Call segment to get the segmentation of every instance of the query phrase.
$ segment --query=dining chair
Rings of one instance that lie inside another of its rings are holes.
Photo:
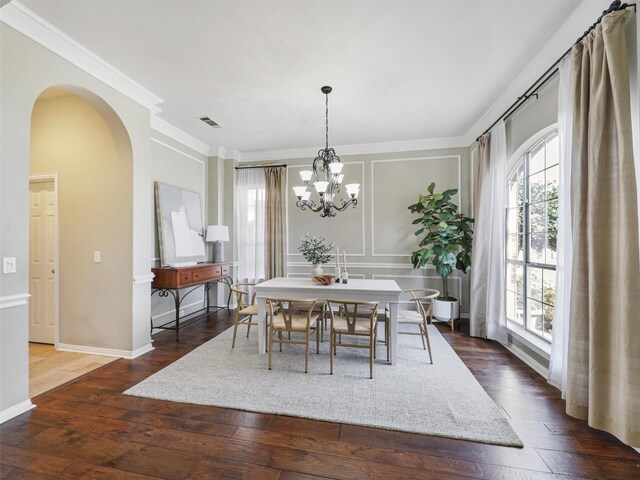
[[[237,305],[235,318],[232,345],[234,349],[238,326],[241,324],[247,325],[247,337],[249,336],[251,325],[258,325],[257,322],[252,322],[253,316],[258,316],[258,310],[257,305],[255,302],[255,292],[250,294],[249,288],[256,285],[253,283],[240,283],[231,285],[231,291],[236,294]],[[245,297],[249,303],[245,303]]]
[[[305,373],[308,373],[309,344],[311,332],[314,331],[316,335],[316,353],[319,354],[319,315],[313,311],[319,301],[316,299],[299,300],[278,298],[267,298],[268,311],[270,315],[269,330],[268,360],[269,364],[269,370],[272,370],[272,358],[273,344],[278,342],[280,351],[282,351],[282,344],[305,344]],[[300,340],[292,339],[290,333],[305,333],[305,340]],[[283,338],[283,333],[287,333],[287,338]]]
[[[416,310],[399,310],[398,315],[398,334],[420,335],[423,345],[423,349],[428,350],[430,363],[433,363],[428,327],[432,320],[433,301],[441,294],[437,289],[421,288],[405,290],[403,293],[410,293],[412,297],[411,299],[415,306]],[[408,325],[417,325],[420,331],[401,331],[399,326],[403,324]]]
[[[365,302],[334,300],[327,300],[328,310],[331,319],[330,336],[331,345],[330,350],[330,371],[333,375],[333,365],[334,361],[333,357],[337,354],[337,347],[364,348],[369,349],[370,378],[373,378],[373,361],[375,356],[377,329],[377,314],[378,302]],[[368,343],[355,343],[355,339],[350,343],[345,343],[341,340],[343,336],[348,337],[368,337]]]

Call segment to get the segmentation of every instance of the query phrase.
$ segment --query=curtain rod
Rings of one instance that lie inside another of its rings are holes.
[[[521,96],[517,98],[515,102],[501,115],[480,135],[475,139],[477,141],[494,127],[501,120],[505,120],[515,113],[527,100],[533,96],[538,97],[537,91],[551,79],[558,70],[558,65],[566,55],[571,52],[573,45],[565,52],[539,77],[533,83]],[[574,45],[580,43],[602,20],[607,15],[615,11],[620,11],[632,7],[637,11],[637,3],[629,4],[620,2],[620,0],[614,0],[611,4],[602,14],[576,41]]]
[[[235,168],[236,170],[245,169],[263,168],[276,167],[287,167],[287,164],[269,164],[267,165],[256,165],[240,166],[236,166]]]

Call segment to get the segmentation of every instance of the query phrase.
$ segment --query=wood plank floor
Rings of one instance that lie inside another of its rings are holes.
[[[37,343],[29,343],[29,393],[32,398],[53,388],[64,384],[113,361],[118,360],[113,357],[77,353],[71,352],[57,351],[53,345]]]
[[[439,326],[442,333],[487,391],[510,418],[525,447],[521,449],[280,416],[124,396],[120,393],[231,326],[230,317],[221,313],[183,329],[179,343],[169,331],[154,336],[156,350],[133,361],[119,360],[34,399],[38,407],[13,419],[0,426],[0,479],[11,479],[247,479],[312,480],[329,479],[527,479],[640,479],[640,454],[610,436],[566,415],[558,391],[548,385],[541,377],[499,345]]]

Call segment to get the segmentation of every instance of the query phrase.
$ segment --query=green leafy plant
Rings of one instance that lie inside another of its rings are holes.
[[[325,238],[311,237],[308,233],[303,237],[301,237],[302,242],[298,249],[302,254],[306,260],[313,264],[327,264],[331,259],[330,253],[334,247],[334,243],[329,243],[328,246],[325,242]]]
[[[471,260],[473,225],[474,220],[457,211],[457,206],[450,199],[457,193],[457,189],[450,189],[440,193],[434,193],[435,183],[431,183],[428,187],[428,194],[419,196],[418,202],[408,207],[411,213],[421,215],[413,221],[412,225],[421,225],[415,233],[416,236],[422,236],[418,250],[412,252],[411,260],[414,268],[422,268],[430,261],[435,267],[443,282],[443,291],[440,300],[456,300],[449,296],[447,280],[454,268],[465,273],[470,266]]]

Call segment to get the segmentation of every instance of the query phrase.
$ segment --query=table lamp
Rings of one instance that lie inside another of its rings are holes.
[[[229,233],[228,226],[220,225],[211,225],[207,227],[206,236],[206,242],[213,243],[213,248],[212,263],[218,263],[222,262],[222,242],[229,241]]]

